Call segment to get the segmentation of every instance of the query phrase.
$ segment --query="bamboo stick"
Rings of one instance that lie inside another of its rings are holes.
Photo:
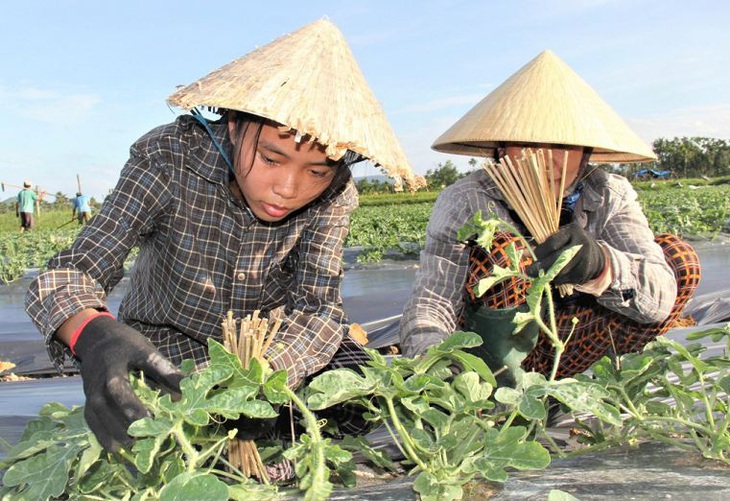
[[[541,243],[558,230],[567,167],[568,153],[564,155],[559,188],[556,193],[552,151],[548,150],[547,161],[543,150],[524,149],[520,158],[512,159],[507,155],[496,162],[491,159],[481,165],[494,182],[512,208],[518,215],[536,241]],[[562,296],[571,295],[574,287],[568,284],[557,286]]]
[[[266,353],[281,325],[281,320],[276,320],[270,327],[268,319],[259,317],[260,312],[257,310],[239,321],[235,320],[231,311],[228,312],[222,324],[224,346],[239,357],[244,368],[248,369],[253,358],[263,360]],[[269,481],[265,466],[261,459],[254,441],[235,438],[228,441],[228,459],[230,463],[248,477],[256,477],[267,485]]]

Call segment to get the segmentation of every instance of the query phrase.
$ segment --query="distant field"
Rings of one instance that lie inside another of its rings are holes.
[[[359,259],[368,262],[377,262],[389,253],[405,254],[416,257],[424,243],[426,226],[437,194],[433,192],[361,196],[360,207],[352,214],[350,234],[345,245],[349,247],[363,247]],[[721,232],[730,232],[730,184],[713,184],[698,180],[636,183],[639,198],[654,233],[669,232],[684,236],[711,238]],[[43,267],[51,256],[71,243],[79,230],[77,223],[64,224],[70,220],[70,210],[57,211],[43,211],[37,219],[37,229],[29,234],[21,234],[15,212],[0,214],[0,280],[7,282],[16,279],[28,268]]]

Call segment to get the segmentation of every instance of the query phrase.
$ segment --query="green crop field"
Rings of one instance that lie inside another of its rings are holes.
[[[351,217],[351,230],[346,243],[347,247],[362,248],[358,260],[365,262],[376,262],[391,254],[403,255],[416,258],[425,241],[425,229],[437,194],[432,192],[413,194],[370,195],[361,197],[360,206]],[[710,239],[722,232],[730,234],[730,184],[712,184],[685,180],[656,183],[636,183],[640,201],[654,233],[669,232],[682,236]],[[29,233],[20,233],[18,220],[13,212],[0,213],[0,280],[7,282],[17,279],[29,268],[42,268],[51,256],[71,243],[80,229],[76,223],[64,224],[70,221],[70,210],[46,210],[37,216],[37,228]]]

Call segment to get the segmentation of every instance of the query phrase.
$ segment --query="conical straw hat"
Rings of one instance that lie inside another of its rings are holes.
[[[276,121],[326,146],[327,157],[338,161],[348,149],[357,152],[382,168],[395,179],[398,187],[403,179],[411,186],[414,178],[409,164],[379,104],[367,83],[342,34],[332,23],[325,19],[320,19],[255,50],[248,54],[229,63],[197,81],[177,91],[168,98],[168,103],[188,110],[197,106],[206,106],[244,111]]]
[[[550,51],[544,51],[484,98],[435,141],[431,148],[441,152],[480,156],[492,156],[499,142],[516,142],[560,144],[594,147],[591,162],[640,162],[656,160],[655,154],[600,97],[590,86],[565,63]]]

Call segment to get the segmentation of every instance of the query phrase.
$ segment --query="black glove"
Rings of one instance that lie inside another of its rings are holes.
[[[133,440],[126,432],[131,423],[150,414],[136,395],[129,381],[130,372],[138,370],[164,390],[179,396],[182,374],[170,361],[163,357],[154,345],[138,331],[105,315],[93,318],[82,330],[73,349],[81,361],[80,371],[83,381],[83,388],[86,396],[85,419],[103,447],[112,452],[117,451],[120,445],[129,446]]]
[[[533,250],[537,260],[526,269],[529,276],[537,276],[539,269],[548,270],[565,250],[577,245],[583,245],[578,252],[557,275],[553,282],[557,284],[572,284],[579,285],[595,278],[605,269],[605,257],[601,247],[576,221],[561,228]]]

